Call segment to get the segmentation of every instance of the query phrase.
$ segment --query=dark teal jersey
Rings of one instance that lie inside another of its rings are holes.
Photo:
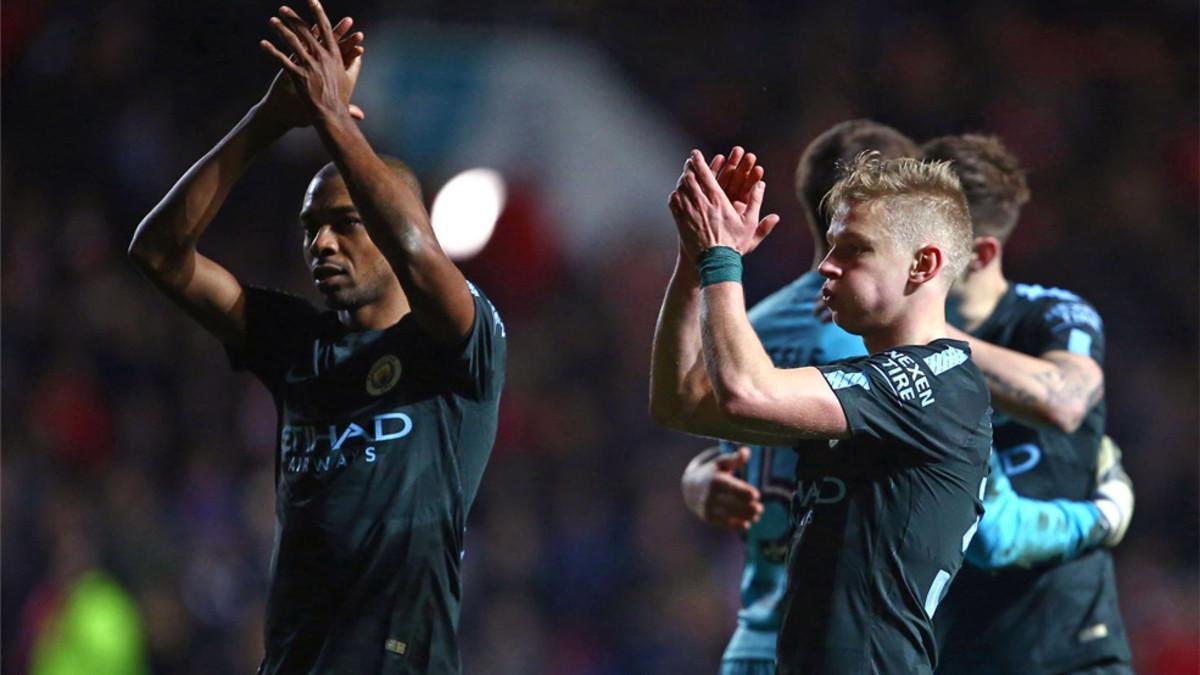
[[[778,646],[778,672],[783,675],[829,673],[930,673],[937,659],[931,617],[962,563],[965,550],[977,526],[992,440],[990,396],[965,342],[940,339],[925,345],[902,347],[820,368],[846,413],[851,437],[838,441],[811,441],[797,446],[796,487],[792,512],[797,527],[788,561],[789,582]]]
[[[1072,560],[1024,569],[986,571],[967,566],[954,586],[937,621],[943,664],[938,673],[982,675],[989,673],[1058,673],[1112,660],[1128,662],[1131,657],[1117,601],[1115,578],[1110,552],[1101,548]],[[1103,400],[1088,412],[1080,428],[1070,434],[1048,426],[1032,427],[997,412],[994,418],[996,452],[1013,487],[1022,496],[1045,499],[1087,500],[1095,486],[1097,448],[1104,431],[1105,409]],[[1014,283],[974,335],[984,340],[1034,357],[1059,349],[1087,356],[1102,365],[1104,353],[1103,323],[1095,308],[1075,294],[1061,289]]]
[[[776,448],[751,446],[751,457],[742,477],[756,486],[762,498],[764,512],[745,535],[745,562],[740,591],[741,607],[737,616],[737,628],[724,654],[726,660],[754,659],[774,662],[778,629],[781,621],[781,604],[787,581],[786,558],[792,535],[790,508],[795,486],[796,453],[789,447]],[[764,347],[777,367],[784,368],[829,364],[842,359],[866,354],[861,338],[846,332],[835,324],[821,321],[813,312],[824,278],[815,272],[809,272],[767,297],[750,310],[749,318]],[[734,452],[738,446],[723,442],[723,452]]]
[[[246,288],[247,345],[230,355],[235,367],[253,371],[271,391],[277,407],[279,429],[276,463],[276,540],[272,559],[265,631],[266,654],[259,673],[457,673],[461,670],[456,635],[462,589],[460,566],[467,517],[494,442],[506,351],[505,329],[491,303],[472,287],[476,308],[473,328],[460,348],[443,348],[424,334],[411,314],[385,330],[346,332],[332,311],[321,313],[304,300],[278,292]]]

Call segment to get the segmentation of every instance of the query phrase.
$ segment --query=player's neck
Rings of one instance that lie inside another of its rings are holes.
[[[971,271],[955,284],[950,293],[949,302],[953,304],[955,312],[962,320],[962,329],[969,332],[981,325],[993,312],[1008,288],[1008,282],[1003,273],[999,260],[980,270]]]
[[[337,315],[340,323],[349,331],[354,332],[384,329],[396,324],[402,318],[411,311],[408,300],[397,284],[396,288],[375,301],[349,310],[339,310]]]
[[[914,304],[910,304],[892,324],[862,335],[864,344],[869,353],[873,354],[902,345],[922,345],[947,336],[943,295],[936,295]]]

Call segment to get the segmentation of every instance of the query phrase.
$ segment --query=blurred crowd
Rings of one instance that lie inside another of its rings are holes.
[[[263,604],[272,539],[275,412],[269,394],[252,376],[231,373],[220,345],[169,304],[128,263],[123,252],[138,221],[181,174],[263,93],[272,71],[255,47],[275,6],[262,3],[46,2],[8,0],[3,7],[2,283],[3,297],[2,646],[5,673],[47,663],[42,672],[71,672],[69,646],[56,647],[49,627],[71,615],[76,629],[104,631],[116,672],[183,674],[251,672],[260,657]],[[916,138],[981,129],[999,134],[1028,166],[1034,196],[1010,244],[1006,267],[1012,279],[1070,288],[1092,301],[1106,319],[1108,424],[1138,489],[1137,515],[1116,557],[1122,607],[1141,674],[1198,672],[1198,603],[1197,234],[1200,139],[1197,111],[1197,12],[1195,3],[932,3],[688,3],[582,2],[439,3],[348,2],[370,39],[371,19],[405,17],[552,31],[605,51],[636,89],[709,153],[739,142],[759,152],[768,171],[768,204],[785,222],[748,262],[750,296],[756,299],[808,268],[812,253],[789,179],[800,149],[817,133],[842,118],[874,117]],[[500,221],[495,241],[463,269],[490,294],[508,325],[510,356],[498,441],[468,526],[462,630],[466,673],[618,675],[713,672],[733,625],[741,558],[737,537],[701,526],[683,508],[677,482],[686,461],[706,443],[657,429],[645,413],[650,336],[674,252],[631,243],[582,266],[529,239],[532,206],[517,197]],[[238,187],[200,246],[245,280],[314,297],[302,264],[297,212],[304,184],[325,158],[309,149],[263,156]],[[645,227],[671,227],[664,208],[646,215]]]

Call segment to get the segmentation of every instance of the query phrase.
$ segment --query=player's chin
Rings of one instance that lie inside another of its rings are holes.
[[[317,289],[322,296],[326,307],[333,310],[346,310],[353,309],[361,305],[353,288],[347,287],[331,287],[327,286],[323,287],[319,285]]]
[[[833,323],[847,332],[853,334],[860,335],[867,330],[867,326],[861,321],[859,316],[847,311],[841,311],[831,308],[831,314]]]

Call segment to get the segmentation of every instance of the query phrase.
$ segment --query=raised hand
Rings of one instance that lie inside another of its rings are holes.
[[[311,28],[289,6],[281,6],[278,16],[270,18],[270,25],[293,52],[289,57],[267,40],[262,40],[259,46],[282,67],[264,101],[272,103],[272,111],[290,126],[306,126],[319,117],[330,117],[346,113],[357,119],[363,119],[362,110],[349,103],[361,66],[363,34],[359,32],[347,35],[353,19],[344,18],[333,28],[318,0],[310,0],[309,5],[317,20]]]
[[[763,169],[755,165],[754,157],[735,147],[728,159],[716,158],[711,165],[705,162],[702,154],[697,150],[692,151],[668,203],[677,227],[683,248],[692,257],[713,246],[728,246],[744,254],[751,252],[770,233],[780,218],[773,213],[759,219],[765,185],[762,181]]]
[[[733,204],[736,211],[744,217],[757,183],[762,180],[766,170],[756,165],[757,159],[755,153],[746,153],[742,147],[736,145],[731,151],[727,160],[718,163],[714,160],[710,167],[723,191]]]

